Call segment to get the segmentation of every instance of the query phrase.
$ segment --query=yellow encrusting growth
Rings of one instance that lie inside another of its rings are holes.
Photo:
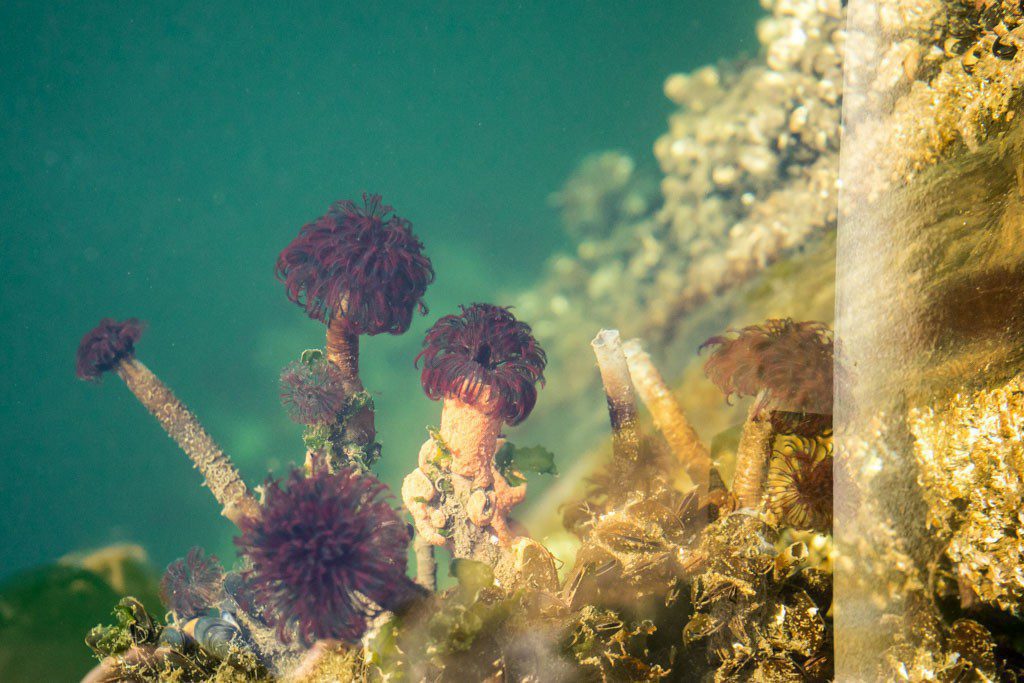
[[[711,466],[710,451],[704,444],[669,389],[660,373],[653,363],[649,355],[643,348],[639,339],[631,339],[623,344],[623,350],[634,386],[650,412],[655,425],[663,435],[679,461],[683,464],[689,476],[702,492],[707,492]]]

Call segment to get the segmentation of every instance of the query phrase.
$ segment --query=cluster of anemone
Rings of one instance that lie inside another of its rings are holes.
[[[135,318],[130,318],[120,322],[110,318],[104,318],[91,330],[82,337],[76,357],[76,374],[82,380],[97,381],[104,373],[114,370],[121,361],[134,355],[134,346],[143,333],[143,324]]]
[[[277,277],[284,282],[289,299],[303,307],[311,318],[327,323],[333,318],[343,319],[354,334],[404,333],[408,328],[414,311],[427,312],[422,297],[435,275],[430,261],[422,252],[422,244],[412,231],[410,222],[393,214],[391,207],[382,203],[381,196],[364,194],[362,207],[349,200],[335,202],[325,215],[303,227],[291,243],[280,253],[276,266]]]
[[[258,516],[244,520],[236,544],[251,566],[243,575],[257,600],[264,608],[264,615],[284,643],[296,636],[306,646],[323,638],[355,643],[364,633],[371,619],[394,604],[403,587],[411,583],[404,573],[409,535],[405,523],[383,497],[387,487],[374,478],[345,468],[333,474],[321,468],[308,475],[294,469],[285,482],[269,478],[264,487],[264,499]]]
[[[179,619],[184,620],[197,616],[221,600],[224,595],[223,586],[224,572],[216,556],[206,556],[202,548],[194,546],[184,558],[179,558],[168,565],[160,584],[160,594],[164,605],[177,614]]]
[[[544,383],[543,372],[547,361],[545,353],[533,336],[530,326],[516,319],[507,307],[476,303],[460,307],[460,314],[441,317],[426,334],[422,350],[416,357],[417,366],[422,360],[421,383],[426,394],[433,400],[453,397],[467,403],[476,403],[484,391],[490,391],[494,410],[510,425],[519,424],[530,414],[537,400],[536,383]]]
[[[758,396],[755,411],[770,410],[780,414],[773,419],[779,432],[815,433],[831,422],[833,395],[833,368],[834,342],[829,326],[819,322],[796,322],[791,319],[769,319],[763,324],[747,326],[728,335],[713,336],[701,345],[701,350],[712,346],[713,350],[704,367],[705,374],[727,396]],[[814,415],[822,416],[822,420],[807,420]]]
[[[280,398],[289,415],[295,422],[308,425],[324,423],[334,420],[344,407],[346,397],[342,379],[336,367],[322,356],[309,361],[302,360],[294,361],[284,368],[280,376]]]

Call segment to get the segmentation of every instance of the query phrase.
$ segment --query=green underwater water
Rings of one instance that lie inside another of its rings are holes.
[[[231,562],[232,530],[184,456],[114,377],[94,387],[74,378],[74,352],[80,336],[100,318],[138,316],[149,323],[138,354],[189,405],[253,483],[302,461],[301,428],[288,420],[277,401],[277,371],[305,348],[323,345],[323,327],[287,301],[272,272],[275,256],[303,224],[324,212],[332,201],[375,190],[415,225],[438,274],[426,297],[432,311],[403,336],[363,340],[362,376],[375,399],[384,454],[377,473],[396,491],[440,409],[424,397],[411,361],[430,322],[465,302],[509,303],[509,293],[529,287],[551,254],[571,247],[546,199],[587,153],[622,148],[643,163],[653,164],[650,147],[671,108],[660,89],[665,76],[752,49],[756,2],[647,1],[642,2],[402,3],[77,3],[7,2],[0,4],[0,247],[3,259],[0,317],[0,373],[5,391],[0,404],[0,580],[72,552],[119,542],[140,543],[158,568],[198,543]],[[530,442],[529,422],[514,432],[518,441]]]

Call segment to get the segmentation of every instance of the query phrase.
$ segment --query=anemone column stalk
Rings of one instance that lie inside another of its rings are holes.
[[[326,354],[328,359],[338,369],[344,392],[349,400],[364,393],[365,389],[359,375],[359,337],[346,322],[343,318],[333,317],[328,325],[326,336]],[[366,402],[346,415],[339,438],[344,443],[350,443],[365,448],[374,443],[376,438],[374,409],[370,403]]]
[[[455,396],[444,398],[439,433],[452,454],[451,472],[472,480],[475,487],[487,487],[493,482],[493,461],[503,421],[489,390],[485,390],[475,402],[466,402]]]
[[[205,484],[222,507],[222,514],[237,525],[257,512],[257,505],[230,459],[207,433],[193,413],[175,396],[171,390],[142,363],[134,357],[134,344],[141,335],[142,326],[135,318],[120,323],[105,318],[98,326],[85,335],[78,350],[77,369],[79,378],[96,381],[104,372],[115,371],[134,395],[159,422],[166,432],[188,456],[203,476]]]

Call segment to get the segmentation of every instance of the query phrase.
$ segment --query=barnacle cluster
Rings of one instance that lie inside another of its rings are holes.
[[[1017,680],[1020,674],[1005,666],[990,631],[975,620],[961,618],[947,626],[939,613],[924,600],[915,600],[906,613],[900,616],[887,616],[882,625],[883,630],[891,634],[893,643],[881,656],[875,673],[880,680],[937,681],[954,681],[969,680],[986,681]]]
[[[915,438],[915,452],[923,495],[928,506],[928,522],[942,538],[948,540],[945,553],[962,588],[982,601],[1019,617],[1024,613],[1024,379],[1017,377],[1000,387],[957,396],[944,406],[913,410],[909,419]]]
[[[1024,17],[1020,3],[1007,0],[888,0],[884,2],[855,4],[850,15],[846,66],[853,99],[847,103],[847,123],[852,127],[845,147],[852,153],[844,162],[844,178],[848,178],[851,201],[877,198],[888,189],[905,185],[923,170],[966,149],[975,151],[981,143],[1004,132],[1016,114],[1016,103],[1024,89],[1024,63],[1017,54],[1023,36],[1021,27]]]
[[[550,204],[559,210],[565,230],[576,239],[604,238],[616,225],[643,217],[654,207],[658,196],[657,181],[654,174],[637,167],[636,162],[626,154],[615,150],[591,155],[584,159],[566,182],[563,188],[550,197]]]

